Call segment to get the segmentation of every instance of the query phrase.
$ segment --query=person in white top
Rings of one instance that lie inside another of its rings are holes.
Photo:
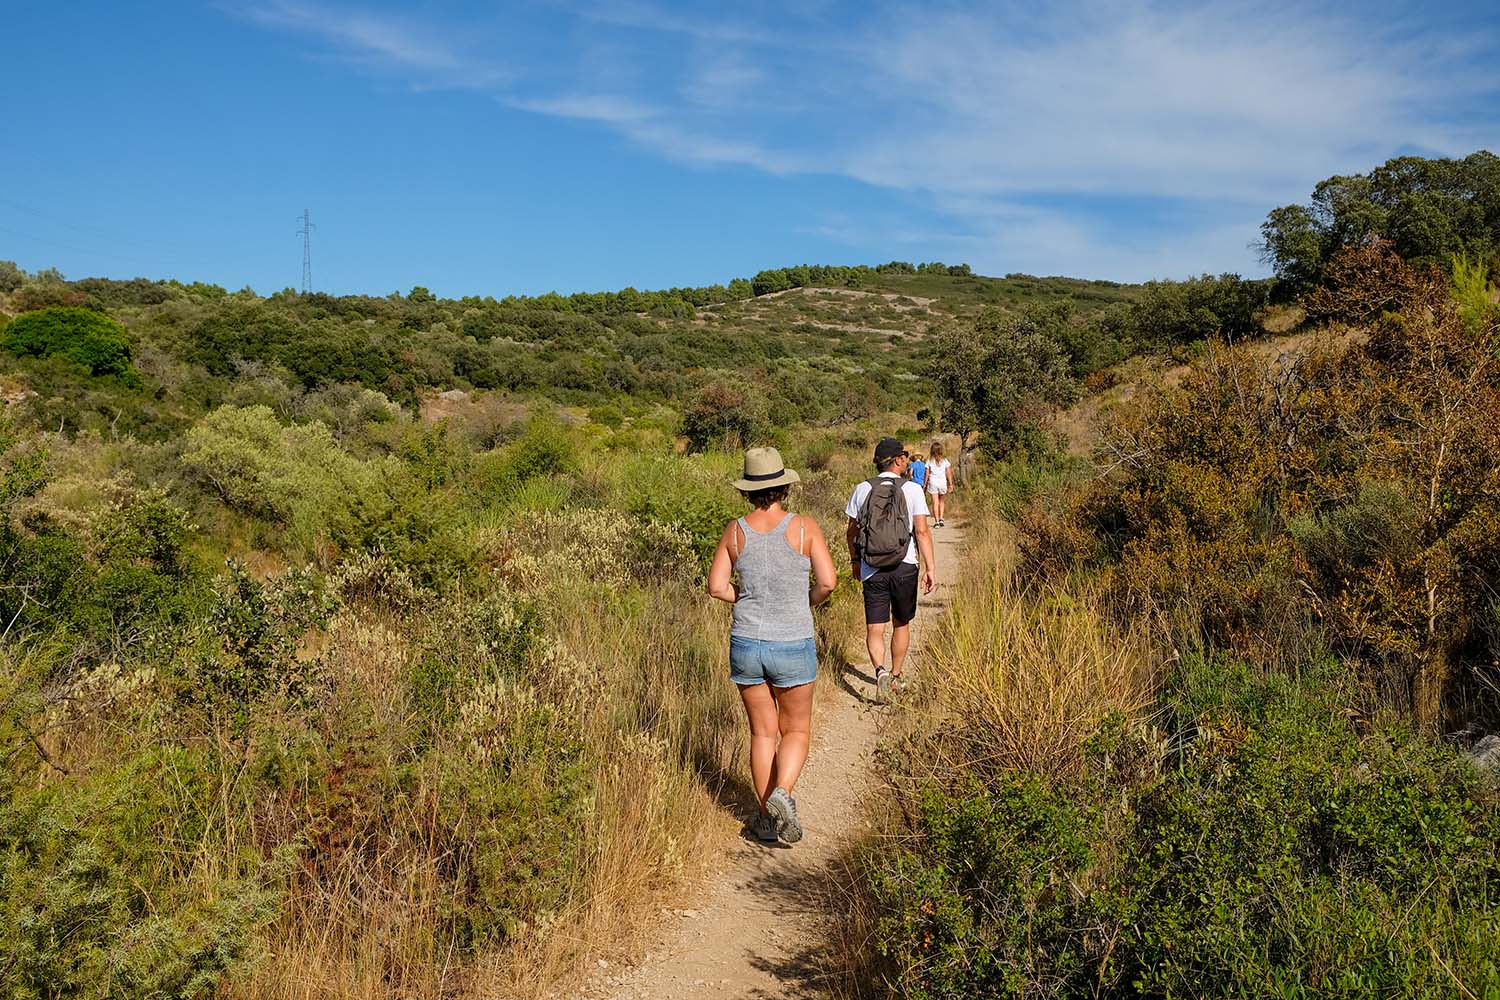
[[[935,587],[935,562],[932,538],[928,523],[929,511],[920,485],[902,478],[909,459],[901,441],[885,437],[875,447],[874,462],[880,478],[899,479],[907,509],[910,538],[905,559],[895,568],[878,569],[863,560],[859,551],[859,519],[863,505],[873,491],[869,480],[857,484],[847,505],[848,527],[846,534],[853,570],[862,583],[867,629],[867,649],[874,669],[878,695],[884,700],[892,690],[904,690],[902,671],[910,641],[909,625],[916,613],[920,556],[922,594],[930,594]],[[889,669],[885,662],[885,624],[892,623]]]
[[[940,527],[944,526],[946,507],[946,497],[952,488],[950,471],[951,463],[944,456],[944,449],[941,442],[933,442],[931,449],[931,456],[927,466],[927,490],[932,498],[932,513],[936,526]]]

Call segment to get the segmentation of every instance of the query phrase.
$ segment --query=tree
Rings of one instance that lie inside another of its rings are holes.
[[[1066,351],[1048,331],[1066,320],[1066,312],[1046,305],[1031,307],[1016,316],[996,309],[985,310],[971,328],[950,328],[940,334],[937,354],[927,372],[934,381],[939,404],[941,429],[959,435],[962,452],[971,449],[971,435],[980,434],[988,451],[1005,456],[1050,407],[1074,401],[1078,392]]]
[[[717,380],[701,388],[683,414],[682,433],[688,440],[690,450],[701,451],[714,446],[732,449],[745,447],[764,438],[769,433],[770,424],[764,400],[756,393],[723,380]]]
[[[1493,267],[1500,254],[1500,156],[1482,150],[1462,159],[1396,157],[1365,175],[1333,176],[1317,184],[1309,204],[1274,208],[1262,226],[1261,257],[1270,264],[1287,291],[1298,294],[1320,284],[1325,268],[1341,249],[1360,245],[1374,238],[1390,240],[1397,255],[1413,263],[1445,267],[1453,254],[1464,254]]]
[[[0,333],[0,348],[20,357],[62,357],[85,368],[94,376],[114,376],[130,384],[139,384],[139,377],[131,365],[130,340],[125,328],[105,314],[78,307],[53,307],[21,314]]]

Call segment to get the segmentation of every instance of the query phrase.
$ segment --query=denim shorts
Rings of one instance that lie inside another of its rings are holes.
[[[811,638],[791,641],[770,641],[731,636],[730,641],[731,680],[738,685],[747,686],[766,682],[777,688],[790,688],[813,682],[816,678],[817,664],[815,640]]]

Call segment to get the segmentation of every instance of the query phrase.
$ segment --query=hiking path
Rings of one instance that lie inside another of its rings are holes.
[[[871,779],[878,734],[885,709],[874,703],[874,677],[863,651],[863,636],[851,636],[846,648],[860,651],[854,663],[825,666],[821,672],[810,756],[795,791],[806,837],[794,847],[761,845],[743,833],[724,845],[723,854],[708,865],[709,877],[699,886],[684,892],[682,905],[667,910],[651,944],[629,965],[598,970],[576,996],[597,1000],[740,998],[826,997],[830,958],[824,951],[828,925],[840,915],[830,912],[835,861],[863,824],[862,801]],[[928,631],[944,612],[962,559],[964,531],[952,523],[933,529],[937,587],[920,601],[905,673],[922,684],[923,652]]]

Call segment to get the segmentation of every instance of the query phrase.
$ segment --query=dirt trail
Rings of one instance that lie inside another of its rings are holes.
[[[724,855],[708,867],[718,872],[673,910],[637,966],[602,970],[580,995],[589,998],[725,998],[825,997],[826,956],[820,951],[827,922],[838,918],[826,910],[833,860],[861,822],[860,802],[872,773],[871,763],[883,710],[871,703],[875,683],[863,654],[855,664],[822,669],[811,753],[795,792],[806,835],[796,847],[767,847],[740,837],[725,846]],[[938,587],[920,602],[907,669],[920,684],[926,632],[946,607],[958,567],[964,532],[951,525],[934,530]],[[851,635],[849,647],[862,649],[861,637]]]

